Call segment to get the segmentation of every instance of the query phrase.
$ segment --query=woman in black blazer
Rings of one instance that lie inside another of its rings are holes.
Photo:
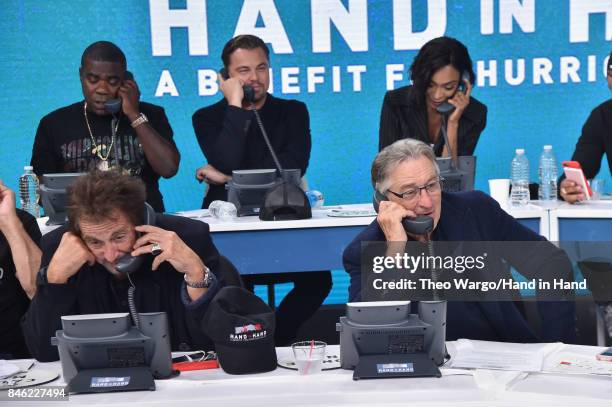
[[[475,76],[467,48],[458,40],[448,37],[440,37],[430,41],[423,46],[415,58],[410,68],[412,85],[386,92],[381,112],[379,132],[379,150],[402,138],[414,138],[432,145],[437,156],[449,156],[448,146],[444,142],[441,132],[444,117],[435,109],[446,101],[455,107],[454,111],[447,116],[446,123],[447,134],[453,156],[473,155],[479,137],[486,125],[487,107],[471,96],[472,86]]]

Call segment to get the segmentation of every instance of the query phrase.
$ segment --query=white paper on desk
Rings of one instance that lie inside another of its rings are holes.
[[[612,362],[597,360],[594,355],[592,356],[588,356],[576,353],[562,352],[552,356],[543,369],[544,372],[568,374],[578,374],[603,375],[612,376]]]
[[[3,379],[21,371],[20,367],[6,360],[0,360],[0,379]]]
[[[471,376],[475,373],[473,370],[464,369],[446,368],[440,368],[440,373],[441,371],[442,376],[446,376],[465,375]]]
[[[540,372],[542,368],[544,357],[564,345],[560,343],[534,344],[527,344],[505,343],[481,341],[476,341],[461,339],[457,342],[456,349],[456,353],[451,360],[453,368],[464,368],[519,371],[528,372]]]
[[[30,360],[0,360],[0,379],[4,379],[13,375],[20,372],[26,372],[32,367],[34,362]]]

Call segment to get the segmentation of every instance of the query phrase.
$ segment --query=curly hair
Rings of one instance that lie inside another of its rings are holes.
[[[70,231],[80,236],[79,222],[84,219],[95,222],[116,218],[117,211],[126,215],[129,220],[135,225],[143,223],[146,194],[146,189],[142,180],[123,173],[118,170],[102,171],[94,170],[78,178],[69,189],[67,211]]]

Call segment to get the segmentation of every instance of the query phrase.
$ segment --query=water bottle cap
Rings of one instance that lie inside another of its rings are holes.
[[[521,148],[519,148],[515,150],[516,154],[524,154],[525,152],[525,150]]]
[[[27,171],[31,171],[33,170],[33,166],[24,166],[24,170]]]
[[[547,150],[552,150],[552,145],[544,145],[544,150],[549,151]]]

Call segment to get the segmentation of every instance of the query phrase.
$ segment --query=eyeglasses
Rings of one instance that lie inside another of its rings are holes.
[[[442,178],[438,178],[421,187],[412,188],[402,193],[397,193],[390,190],[386,190],[397,197],[406,201],[413,201],[420,197],[422,189],[424,190],[430,195],[439,193],[441,190],[441,184],[444,179]]]

